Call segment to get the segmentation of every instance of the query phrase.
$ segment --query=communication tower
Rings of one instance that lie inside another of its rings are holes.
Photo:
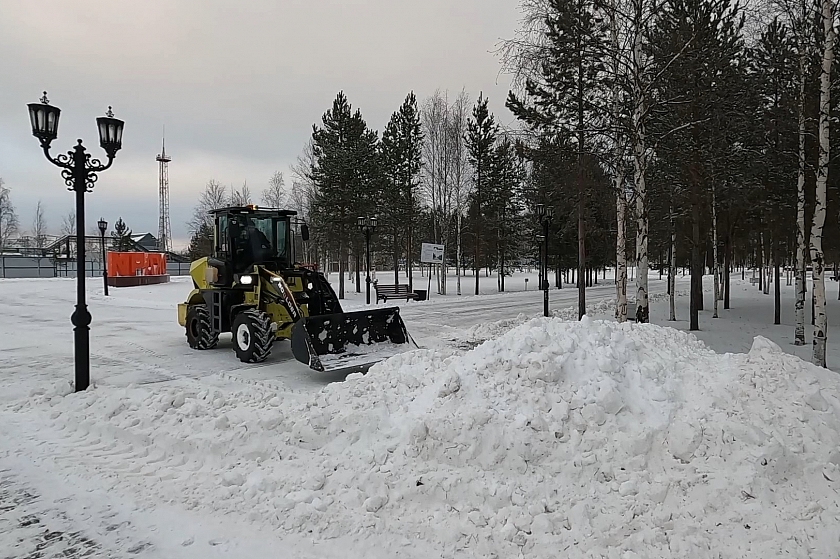
[[[159,215],[158,250],[165,252],[172,251],[169,192],[168,164],[172,159],[165,153],[165,137],[164,135],[162,151],[156,158],[159,163],[159,203],[160,201]]]

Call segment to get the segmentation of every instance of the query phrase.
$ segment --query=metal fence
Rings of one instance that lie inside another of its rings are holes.
[[[41,257],[29,257],[13,255],[0,255],[0,278],[51,278],[57,276],[56,269],[52,259]]]
[[[77,269],[76,260],[59,259],[14,255],[0,255],[0,278],[42,278],[65,277],[76,277]],[[174,262],[167,262],[167,274],[171,276],[182,276],[189,275],[190,263]],[[88,260],[85,264],[85,277],[101,277],[103,272],[102,261]]]

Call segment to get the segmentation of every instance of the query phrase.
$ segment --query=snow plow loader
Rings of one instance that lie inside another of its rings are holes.
[[[242,362],[259,363],[268,357],[276,340],[289,340],[293,357],[316,371],[341,373],[364,372],[378,361],[418,346],[406,329],[397,307],[348,312],[344,312],[334,291],[322,273],[294,263],[296,240],[308,241],[308,227],[301,223],[299,233],[293,229],[294,211],[260,208],[251,205],[211,211],[214,224],[212,255],[192,262],[190,272],[194,287],[184,303],[178,304],[178,322],[184,328],[189,346],[200,351],[216,348],[221,333],[231,333],[234,351]]]

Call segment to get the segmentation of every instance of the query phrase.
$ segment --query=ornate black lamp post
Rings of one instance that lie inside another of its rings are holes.
[[[541,238],[543,244],[542,249],[541,268],[540,272],[541,280],[540,288],[544,291],[544,317],[550,316],[549,312],[548,273],[548,232],[549,224],[553,218],[553,207],[542,204],[536,205],[536,213],[543,230]]]
[[[97,179],[97,173],[109,169],[121,145],[124,122],[114,118],[110,106],[106,116],[96,118],[101,147],[105,150],[108,159],[105,165],[88,154],[80,138],[72,151],[52,157],[49,152],[50,144],[57,136],[60,109],[49,104],[46,91],[40,102],[28,104],[33,135],[38,138],[47,159],[62,170],[61,174],[69,190],[75,191],[76,195],[77,305],[70,322],[74,325],[75,359],[75,391],[86,390],[90,382],[89,353],[89,328],[91,317],[88,311],[85,298],[85,229],[84,194],[92,189]]]
[[[105,233],[109,224],[102,217],[98,222],[98,227],[100,232],[101,238],[101,247],[103,267],[104,296],[108,296],[107,266],[105,246]]]
[[[371,300],[370,295],[371,282],[370,271],[371,267],[370,250],[370,243],[371,237],[377,226],[377,217],[358,217],[357,222],[360,229],[365,235],[366,249],[366,303],[370,304]]]

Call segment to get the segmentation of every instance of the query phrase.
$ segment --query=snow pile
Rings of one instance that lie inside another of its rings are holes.
[[[96,390],[69,396],[51,392],[17,404],[18,412],[47,412],[66,435],[57,459],[82,472],[96,471],[114,484],[154,499],[173,500],[194,509],[246,515],[273,528],[325,538],[349,536],[390,542],[390,552],[411,556],[413,541],[430,542],[448,556],[479,557],[653,557],[829,557],[840,541],[840,450],[840,381],[784,353],[770,341],[758,337],[748,355],[715,355],[693,336],[668,328],[583,319],[579,323],[537,318],[458,356],[423,350],[399,355],[303,401],[252,386],[234,393],[154,386]]]
[[[498,321],[481,323],[466,330],[463,336],[464,340],[474,345],[498,337],[512,329],[542,315],[542,313],[534,313],[530,314],[520,313],[516,317]],[[615,299],[604,299],[587,304],[587,313],[590,317],[607,315],[612,316],[615,312]],[[578,305],[550,311],[553,317],[565,320],[577,320],[579,311]],[[649,295],[649,304],[663,300],[667,300],[669,296],[667,293]],[[675,291],[677,296],[687,295],[689,291]]]

